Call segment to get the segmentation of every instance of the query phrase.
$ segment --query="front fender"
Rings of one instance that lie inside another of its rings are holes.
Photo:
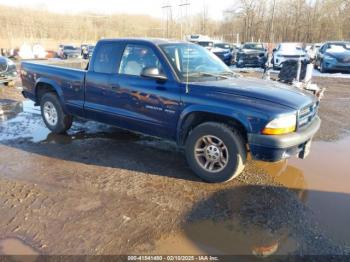
[[[252,130],[252,128],[250,123],[245,115],[241,114],[241,113],[228,108],[212,107],[205,105],[193,105],[184,109],[179,118],[177,125],[177,142],[179,143],[181,140],[181,128],[184,122],[189,115],[193,113],[206,113],[215,114],[231,118],[231,119],[236,121],[240,123],[245,129],[249,134]]]

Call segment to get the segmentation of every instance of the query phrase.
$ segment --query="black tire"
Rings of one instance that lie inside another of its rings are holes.
[[[320,64],[319,71],[322,73],[327,73],[327,71],[324,67],[323,61],[321,61]]]
[[[244,169],[247,156],[247,152],[244,139],[239,132],[224,124],[213,122],[207,122],[202,124],[201,124],[190,133],[186,141],[185,147],[187,162],[196,175],[208,182],[213,183],[227,182],[235,178],[241,174]],[[195,155],[195,149],[197,142],[201,137],[210,135],[217,137],[223,141],[227,148],[229,157],[226,166],[221,171],[213,173],[208,171],[201,166],[198,162]]]
[[[71,128],[73,121],[73,120],[72,116],[68,115],[64,112],[60,102],[59,99],[55,93],[51,92],[47,93],[45,93],[41,98],[40,102],[41,108],[41,114],[45,124],[52,132],[56,134],[60,134],[64,133],[69,129]],[[57,121],[54,125],[48,122],[49,121],[45,118],[44,111],[44,107],[47,102],[50,102],[54,107],[57,113]]]

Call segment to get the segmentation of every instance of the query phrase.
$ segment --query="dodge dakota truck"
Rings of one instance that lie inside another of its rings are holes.
[[[97,44],[87,70],[79,70],[27,62],[21,64],[21,76],[24,90],[22,95],[34,101],[41,109],[43,120],[48,128],[55,133],[64,133],[71,127],[74,117],[84,118],[106,123],[137,132],[174,141],[184,150],[189,166],[202,179],[209,182],[226,182],[238,176],[244,169],[249,152],[253,159],[274,162],[294,156],[304,158],[309,154],[312,138],[319,128],[321,122],[318,116],[318,100],[313,96],[296,88],[268,80],[245,78],[236,75],[215,55],[201,46],[186,42],[157,39],[103,39]]]

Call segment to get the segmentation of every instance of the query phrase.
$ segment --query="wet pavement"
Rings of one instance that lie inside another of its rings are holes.
[[[22,101],[13,97],[0,99],[0,240],[0,253],[20,254],[24,252],[47,254],[250,254],[261,256],[276,254],[349,254],[350,240],[350,205],[349,168],[350,138],[348,138],[350,105],[345,99],[350,93],[345,87],[350,83],[339,79],[338,87],[330,90],[320,110],[321,117],[324,121],[321,131],[315,139],[310,157],[306,160],[293,159],[273,164],[249,160],[246,170],[238,180],[225,184],[207,184],[198,179],[188,168],[182,152],[173,143],[133,133],[90,121],[77,120],[67,135],[53,135],[45,127],[41,119],[40,110],[29,101]]]

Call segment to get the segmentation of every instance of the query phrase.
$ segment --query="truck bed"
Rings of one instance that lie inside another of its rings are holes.
[[[50,85],[55,88],[55,90],[63,101],[62,101],[68,111],[75,110],[82,110],[84,103],[84,85],[86,70],[65,67],[54,65],[43,64],[36,62],[23,62],[21,65],[22,82],[24,91],[23,94],[27,97],[35,101],[36,101],[36,88],[38,82]]]

